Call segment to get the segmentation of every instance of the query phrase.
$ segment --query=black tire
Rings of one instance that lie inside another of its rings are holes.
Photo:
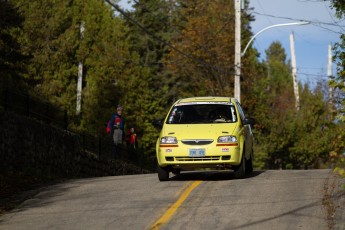
[[[245,177],[246,171],[246,165],[244,153],[243,151],[241,162],[240,165],[235,167],[234,172],[236,180],[237,179],[241,179]]]
[[[166,168],[164,168],[159,166],[157,167],[158,177],[160,181],[168,181],[169,179],[169,170]]]
[[[253,171],[253,149],[251,152],[250,159],[248,160],[246,160],[246,173],[252,173]]]

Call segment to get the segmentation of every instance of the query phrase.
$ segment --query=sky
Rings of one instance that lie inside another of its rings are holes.
[[[269,26],[286,23],[297,22],[301,20],[309,21],[312,23],[307,25],[277,27],[269,29],[259,34],[255,39],[252,46],[256,48],[260,54],[260,59],[265,59],[265,52],[272,42],[279,41],[282,45],[287,55],[287,59],[291,60],[290,39],[290,33],[294,33],[296,61],[297,67],[297,76],[299,81],[303,83],[309,83],[313,88],[319,80],[327,80],[328,46],[340,41],[340,32],[345,33],[345,20],[341,21],[335,17],[335,11],[331,9],[329,1],[317,0],[250,0],[251,14],[255,17],[255,21],[251,23],[252,31],[254,35],[261,30]],[[129,10],[128,0],[120,0],[120,6]],[[332,64],[333,75],[336,75],[336,65]],[[241,46],[245,47],[246,43]]]
[[[311,21],[311,24],[306,25],[277,27],[269,29],[258,35],[254,41],[253,46],[261,53],[261,58],[265,58],[265,51],[273,41],[279,41],[283,46],[289,60],[291,59],[290,40],[290,33],[294,32],[297,73],[298,80],[304,83],[308,83],[312,86],[321,80],[327,80],[328,46],[340,41],[340,32],[345,33],[345,21],[340,21],[335,16],[335,11],[330,8],[329,1],[315,0],[250,0],[250,7],[255,8],[250,11],[255,17],[255,21],[251,24],[253,35],[261,30],[269,26],[284,23],[298,22],[299,20]],[[334,63],[332,64],[333,75],[336,75],[336,67]]]

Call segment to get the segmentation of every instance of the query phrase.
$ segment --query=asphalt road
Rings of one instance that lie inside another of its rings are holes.
[[[0,217],[0,229],[23,229],[27,230],[40,229],[151,229],[156,223],[157,229],[313,229],[327,229],[327,213],[322,204],[323,192],[323,187],[330,174],[329,170],[293,170],[289,171],[255,171],[252,176],[245,179],[234,179],[233,175],[229,172],[210,171],[206,172],[186,172],[174,177],[169,182],[159,182],[156,174],[109,177],[75,180],[42,189],[36,196],[22,204],[17,210]],[[164,221],[157,226],[157,220],[165,216]],[[176,207],[167,218],[169,207]]]

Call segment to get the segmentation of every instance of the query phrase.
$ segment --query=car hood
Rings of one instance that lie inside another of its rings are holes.
[[[220,136],[233,135],[238,132],[238,123],[217,123],[213,124],[165,124],[162,130],[161,136],[175,136],[178,140],[189,139],[216,139]]]

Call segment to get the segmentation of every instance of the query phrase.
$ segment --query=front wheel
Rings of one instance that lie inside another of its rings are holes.
[[[253,150],[252,150],[250,155],[250,159],[248,160],[246,160],[246,172],[248,173],[252,173],[253,171]]]
[[[168,181],[169,179],[169,170],[166,168],[158,166],[157,171],[158,173],[158,177],[160,181]]]
[[[245,177],[246,169],[246,163],[244,153],[243,151],[241,162],[239,166],[236,166],[234,170],[235,178],[240,179],[244,178]]]

